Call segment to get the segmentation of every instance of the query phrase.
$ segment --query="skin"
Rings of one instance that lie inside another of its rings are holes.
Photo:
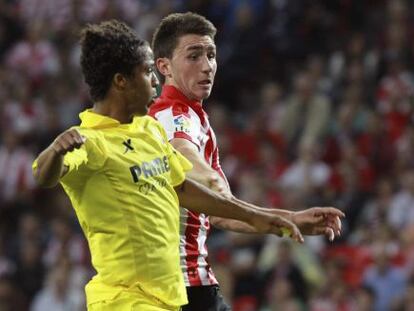
[[[171,59],[165,58],[160,58],[155,61],[159,70],[166,78],[166,84],[176,86],[188,99],[201,101],[209,97],[212,89],[217,68],[216,55],[216,47],[212,39],[208,36],[202,36],[191,34],[179,37],[177,48],[174,51]]]
[[[99,101],[94,104],[93,111],[99,114],[111,116],[123,123],[127,123],[131,122],[134,115],[139,116],[143,116],[147,114],[149,105],[156,94],[155,88],[159,83],[154,71],[153,53],[149,47],[145,45],[145,56],[141,65],[137,66],[133,71],[132,77],[128,77],[119,73],[114,74],[112,86],[107,97],[101,101]],[[120,99],[117,104],[113,104],[114,99],[119,97]]]
[[[186,34],[179,38],[171,58],[164,57],[156,59],[156,64],[159,71],[165,78],[165,85],[171,85],[177,88],[190,100],[202,101],[210,96],[212,89],[217,68],[216,55],[216,47],[211,37],[193,34]],[[288,219],[298,225],[303,234],[312,235],[325,234],[331,241],[341,233],[341,222],[340,218],[345,216],[342,212],[332,207],[316,207],[298,212],[292,212],[279,209],[265,210]],[[212,190],[228,198],[232,198],[233,196],[226,180],[210,167],[203,157],[199,155],[198,147],[188,140],[180,138],[173,138],[170,143],[193,163],[193,170],[187,174],[192,179],[206,186]],[[248,224],[237,220],[214,217],[210,217],[211,223],[218,228],[245,233],[257,233],[256,229]],[[252,208],[259,208],[251,205]]]
[[[290,221],[282,217],[257,210],[244,203],[235,199],[227,198],[217,194],[200,184],[187,178],[182,184],[175,188],[181,204],[187,208],[196,212],[214,215],[221,217],[236,218],[247,223],[259,232],[282,235],[282,228],[288,231],[291,238],[299,242],[303,242],[303,238],[298,228]],[[132,76],[128,76],[118,73],[114,75],[110,89],[104,99],[94,103],[93,112],[118,120],[121,124],[131,122],[134,116],[141,116],[146,114],[150,103],[155,93],[155,88],[158,82],[153,70],[152,52],[149,47],[145,47],[146,53],[142,64],[134,68]],[[38,157],[38,166],[34,173],[35,179],[40,186],[47,187],[56,186],[62,176],[64,176],[68,169],[63,163],[64,154],[80,148],[87,141],[76,129],[69,129],[58,136]],[[211,208],[216,205],[221,208]]]
[[[145,48],[146,52],[142,64],[133,69],[132,77],[128,77],[116,72],[114,76],[111,87],[106,97],[101,101],[94,103],[93,111],[99,114],[109,116],[123,123],[131,122],[134,115],[142,116],[146,114],[150,103],[155,94],[155,88],[158,84],[158,80],[153,70],[154,66],[152,51],[147,45]],[[55,187],[61,176],[67,172],[68,168],[63,165],[63,158],[65,154],[79,148],[86,142],[86,138],[82,136],[76,129],[69,129],[62,133],[54,140],[52,144],[39,155],[38,162],[38,168],[34,173],[35,178],[40,185],[46,187]]]

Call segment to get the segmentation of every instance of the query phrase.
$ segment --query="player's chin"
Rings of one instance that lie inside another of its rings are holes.
[[[145,109],[147,113],[149,109],[149,107],[153,104],[155,97],[156,96],[151,96],[151,97],[147,102],[147,104],[143,107],[144,111]]]
[[[201,100],[207,99],[210,95],[211,93],[211,89],[202,89],[204,90],[200,90],[197,95],[197,98]]]

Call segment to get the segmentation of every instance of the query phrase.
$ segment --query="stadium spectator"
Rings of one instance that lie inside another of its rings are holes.
[[[341,253],[341,268],[345,272],[330,280],[351,295],[352,308],[364,310],[376,296],[361,286],[361,277],[372,261],[370,248],[377,239],[389,240],[379,232],[389,231],[392,224],[388,215],[406,208],[406,198],[405,174],[413,170],[413,124],[412,97],[414,66],[414,42],[413,38],[414,2],[409,0],[347,1],[272,1],[222,1],[158,0],[154,1],[46,0],[0,0],[0,158],[0,234],[4,244],[0,249],[0,270],[7,273],[0,279],[0,298],[2,307],[7,305],[14,310],[25,309],[31,295],[13,276],[23,255],[33,263],[37,254],[36,247],[23,248],[30,243],[39,243],[41,259],[45,257],[45,245],[56,237],[52,229],[55,217],[75,218],[66,201],[61,200],[62,190],[47,191],[36,189],[24,173],[34,154],[45,148],[65,128],[78,123],[78,112],[91,106],[85,83],[80,78],[78,29],[86,24],[112,18],[125,20],[148,41],[162,17],[172,12],[191,10],[206,16],[219,29],[216,39],[219,67],[214,90],[206,103],[211,123],[217,134],[222,166],[235,193],[287,209],[306,207],[306,197],[279,187],[280,176],[295,160],[300,146],[297,142],[290,145],[287,153],[280,132],[289,99],[296,93],[289,82],[301,71],[311,75],[317,88],[330,102],[330,111],[325,134],[318,143],[321,162],[329,167],[331,174],[327,185],[310,193],[312,199],[331,205],[342,204],[344,209],[353,206],[358,215],[350,228],[348,218],[343,236],[334,246],[317,239],[306,239],[306,246],[294,249],[292,256],[300,266],[310,286],[310,303],[330,267],[325,254],[345,249],[350,252]],[[214,230],[209,238],[210,256],[225,299],[236,308],[254,309],[251,298],[241,299],[234,291],[234,275],[229,260],[238,248],[227,232]],[[392,227],[389,241],[394,254],[391,264],[403,267],[407,278],[412,278],[414,258],[412,224],[404,224],[404,228]],[[258,243],[246,244],[246,249],[253,250],[254,271],[275,268],[276,244],[265,238]],[[409,308],[412,295],[409,285],[398,308]],[[246,56],[248,66],[236,69],[243,77],[236,77],[240,83],[228,79]],[[70,220],[72,236],[81,232]],[[42,221],[28,221],[27,211]],[[94,273],[91,267],[82,265],[89,277]],[[254,38],[254,43],[241,35],[240,30]],[[254,32],[244,29],[242,24],[253,25]],[[15,152],[11,153],[8,140],[14,141]],[[30,44],[28,38],[32,36],[37,44]],[[7,62],[12,59],[20,61],[11,65]],[[391,201],[397,208],[391,213]],[[257,57],[245,55],[248,50]],[[54,266],[45,268],[46,275]]]

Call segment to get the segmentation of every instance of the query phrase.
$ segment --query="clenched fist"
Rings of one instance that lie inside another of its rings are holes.
[[[76,129],[69,129],[59,135],[54,141],[51,145],[51,147],[56,153],[60,155],[64,155],[68,152],[75,150],[73,149],[78,149],[85,143],[86,139],[86,138],[79,133]]]

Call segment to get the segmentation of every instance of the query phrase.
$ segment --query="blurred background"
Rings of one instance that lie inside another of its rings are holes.
[[[308,237],[304,246],[271,236],[245,235],[213,230],[209,239],[211,263],[221,284],[222,292],[235,311],[414,310],[414,128],[413,124],[414,66],[414,1],[406,0],[129,0],[0,0],[0,310],[85,310],[84,285],[93,274],[88,249],[69,202],[61,189],[45,190],[36,188],[31,172],[31,161],[62,131],[79,122],[78,113],[91,105],[79,68],[78,32],[85,23],[117,18],[129,23],[147,41],[162,17],[172,12],[195,11],[209,18],[218,29],[217,39],[219,68],[212,97],[204,103],[218,137],[222,164],[235,194],[244,200],[264,206],[298,210],[311,206],[335,206],[347,213],[343,235],[332,244],[321,237]]]

